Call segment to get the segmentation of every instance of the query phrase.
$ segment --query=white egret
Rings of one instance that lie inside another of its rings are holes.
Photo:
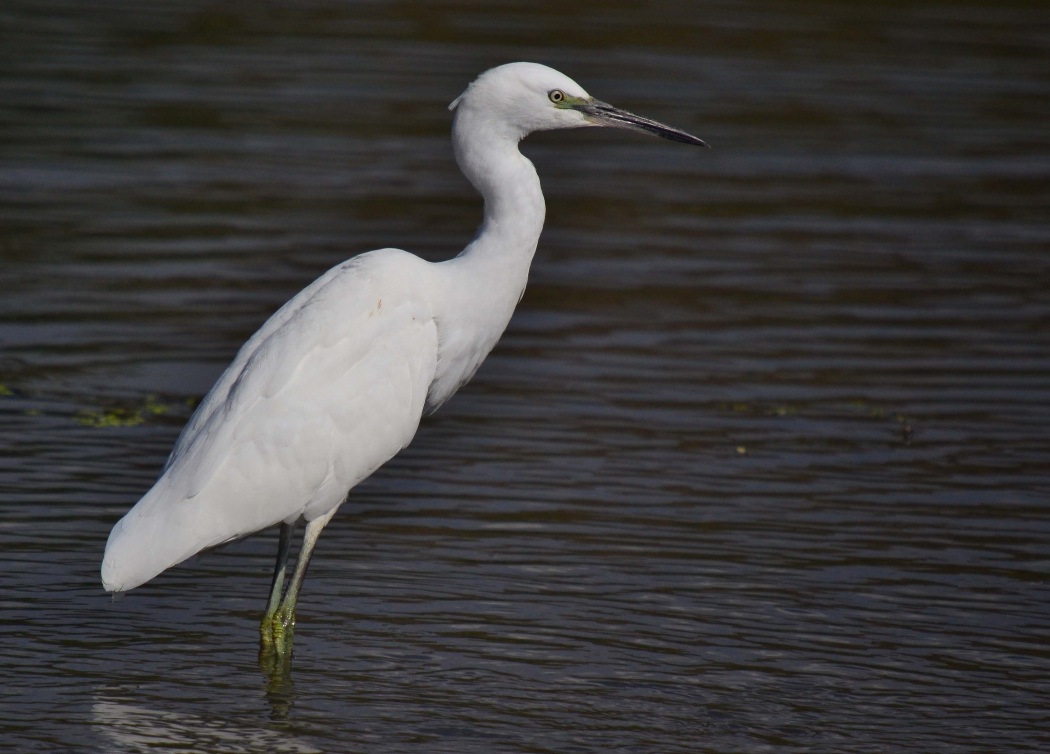
[[[388,248],[361,254],[327,272],[278,310],[247,342],[199,406],[179,438],[155,486],[112,528],[100,573],[106,591],[129,591],[198,552],[279,524],[279,550],[262,631],[264,645],[290,641],[297,599],[317,537],[353,488],[411,442],[423,414],[436,409],[469,380],[503,333],[522,294],[544,221],[545,205],[536,171],[517,146],[532,131],[607,126],[640,131],[687,144],[707,146],[695,136],[597,101],[575,82],[551,68],[531,63],[511,63],[484,72],[452,103],[454,155],[461,170],[484,198],[484,218],[476,237],[456,258],[433,264],[404,251]],[[307,523],[292,581],[283,589],[293,527],[302,519]]]

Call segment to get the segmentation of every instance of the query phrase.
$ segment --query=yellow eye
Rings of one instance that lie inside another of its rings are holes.
[[[550,91],[548,95],[551,102],[554,103],[559,103],[565,100],[565,94],[560,90],[555,89]]]

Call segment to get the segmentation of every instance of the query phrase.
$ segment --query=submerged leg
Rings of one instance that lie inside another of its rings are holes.
[[[271,587],[271,591],[266,613],[263,619],[261,627],[264,637],[269,631],[269,624],[277,610],[280,603],[284,585],[291,541],[297,522],[291,524],[281,523],[278,550]]]
[[[305,530],[303,543],[290,584],[272,616],[268,611],[269,632],[263,629],[263,642],[272,641],[280,654],[290,646],[292,632],[295,622],[295,609],[299,593],[315,546],[322,530],[335,514],[334,510],[308,523]]]

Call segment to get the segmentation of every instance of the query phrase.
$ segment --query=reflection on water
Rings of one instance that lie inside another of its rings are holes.
[[[168,747],[177,742],[180,747],[203,751],[242,752],[284,752],[300,754],[320,754],[321,750],[278,729],[271,730],[251,725],[243,727],[232,721],[153,709],[147,707],[108,700],[98,700],[92,707],[92,720],[106,742],[99,750],[103,752],[146,752]]]
[[[153,745],[198,750],[657,751],[1043,751],[1047,750],[1050,494],[1050,256],[1044,185],[1050,170],[1050,35],[1039,5],[923,3],[863,8],[816,3],[693,3],[464,6],[128,4],[6,3],[0,77],[0,469],[0,662],[6,677],[0,733],[18,751],[136,751]],[[414,446],[359,489],[323,536],[301,599],[294,672],[260,674],[255,647],[277,536],[270,532],[200,558],[113,602],[100,590],[98,568],[109,527],[151,483],[192,407],[243,341],[284,299],[353,252],[392,244],[444,259],[469,241],[481,208],[450,160],[447,104],[480,69],[512,59],[534,59],[562,69],[599,97],[687,128],[715,147],[698,154],[618,133],[539,134],[525,146],[543,178],[550,212],[528,291],[506,337],[470,387],[424,425]]]

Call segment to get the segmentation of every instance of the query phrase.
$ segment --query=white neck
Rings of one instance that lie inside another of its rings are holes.
[[[504,264],[524,265],[526,274],[537,244],[545,217],[545,205],[538,177],[532,163],[519,152],[517,134],[498,131],[469,111],[457,113],[453,128],[453,150],[461,171],[484,198],[484,218],[474,241],[461,253],[460,257],[495,256]]]
[[[453,130],[453,145],[456,159],[463,173],[484,198],[484,217],[475,239],[454,259],[441,264],[443,294],[434,303],[438,316],[439,340],[438,371],[429,393],[428,404],[434,409],[470,378],[503,333],[524,290],[545,217],[545,206],[538,177],[532,163],[518,151],[518,135],[495,128],[482,114],[468,108],[457,109]]]

